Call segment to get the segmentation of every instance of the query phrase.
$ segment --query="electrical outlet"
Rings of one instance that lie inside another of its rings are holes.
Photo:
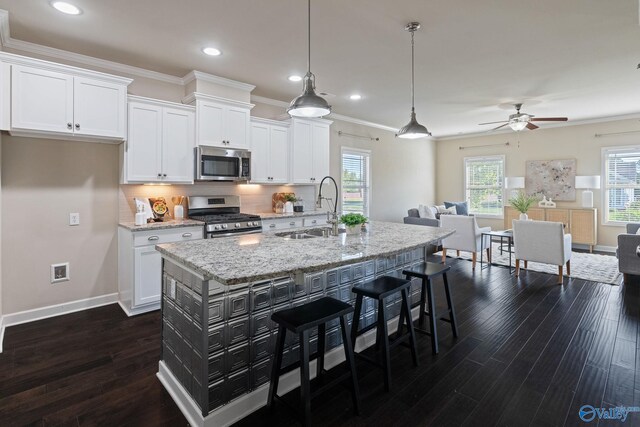
[[[70,279],[69,262],[64,262],[66,263],[52,264],[50,272],[51,279],[51,283],[56,283],[64,281],[69,281]]]
[[[69,225],[71,226],[75,226],[80,224],[80,218],[79,213],[70,213],[69,216]]]

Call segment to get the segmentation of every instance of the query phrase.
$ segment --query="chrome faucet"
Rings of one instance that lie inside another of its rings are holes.
[[[337,237],[338,233],[338,226],[337,203],[336,199],[333,203],[333,213],[331,210],[327,211],[327,223],[332,224],[332,235]],[[321,180],[318,193],[318,197],[316,203],[316,208],[322,208],[322,199],[326,200],[330,203],[332,200],[331,198],[327,198],[322,196],[322,185],[326,179],[330,179],[334,183],[336,198],[337,200],[338,194],[338,187],[335,179],[330,176],[326,176]],[[331,205],[328,206],[331,208]]]

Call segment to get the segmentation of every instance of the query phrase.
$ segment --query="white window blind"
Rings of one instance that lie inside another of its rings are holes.
[[[640,222],[640,146],[621,149],[607,149],[603,151],[605,171],[604,199],[605,205],[605,221],[622,222]]]
[[[369,217],[370,179],[370,152],[342,149],[342,178],[341,187],[342,201],[341,205],[343,214],[350,213],[359,213]]]
[[[465,158],[465,195],[468,205],[470,214],[502,217],[503,210],[504,156],[491,156],[489,157],[477,157]]]

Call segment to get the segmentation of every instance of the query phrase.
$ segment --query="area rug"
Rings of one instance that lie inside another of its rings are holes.
[[[622,279],[622,275],[618,270],[618,261],[615,256],[578,252],[573,251],[571,259],[571,277],[576,278],[615,285],[620,285]],[[499,244],[493,243],[492,258],[493,263],[505,266],[509,265],[509,254],[506,250],[500,255]],[[558,271],[557,266],[553,265],[529,262],[528,269],[533,271],[557,275]],[[471,252],[460,251],[460,259],[471,260]],[[447,250],[447,256],[455,258],[456,250]],[[511,266],[515,266],[515,256],[512,254]],[[480,253],[477,259],[478,264],[476,268],[480,268]],[[487,262],[486,251],[483,255],[483,261]],[[523,262],[521,262],[521,271],[523,267]],[[443,255],[439,251],[437,255]]]

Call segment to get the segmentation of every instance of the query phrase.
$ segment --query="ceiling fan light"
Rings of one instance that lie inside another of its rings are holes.
[[[315,117],[323,117],[331,112],[331,107],[324,98],[321,97],[316,94],[314,88],[314,80],[315,76],[311,73],[307,73],[304,78],[303,89],[303,93],[291,102],[287,110],[289,115],[295,117],[304,117],[308,118]]]
[[[511,121],[509,124],[512,130],[517,131],[521,131],[527,126],[528,122],[529,121]]]
[[[401,128],[396,135],[398,138],[409,139],[416,139],[431,136],[431,134],[426,127],[418,123],[416,119],[415,111],[412,108],[411,118],[408,124]]]

